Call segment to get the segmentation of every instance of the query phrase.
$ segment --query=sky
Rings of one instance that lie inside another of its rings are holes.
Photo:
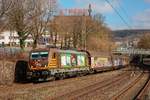
[[[108,0],[119,13],[123,18],[127,24],[125,24],[114,10],[106,1],[107,0],[58,0],[58,3],[61,9],[72,8],[81,8],[85,9],[89,7],[88,6],[90,3],[92,7],[92,15],[96,14],[97,13],[101,13],[105,18],[105,22],[107,26],[113,30],[128,29],[150,29],[150,0]]]

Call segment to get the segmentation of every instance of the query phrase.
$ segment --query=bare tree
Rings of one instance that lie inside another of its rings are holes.
[[[57,45],[55,44],[59,41],[59,42],[60,44],[61,42],[61,47],[67,47],[67,43],[68,45],[67,40],[69,39],[70,31],[70,25],[72,24],[68,23],[68,16],[55,16],[55,17],[51,24],[51,28],[53,33],[53,36],[51,37],[55,37],[53,43],[55,47]],[[57,37],[59,34],[59,40],[58,39]]]
[[[33,41],[34,41],[33,44],[33,48],[36,48],[38,43],[39,38],[41,37],[48,28],[48,24],[53,15],[56,10],[57,5],[56,2],[55,2],[52,0],[36,0],[35,7],[35,8],[32,14],[32,24],[33,22],[32,28],[33,26],[32,30],[33,28],[31,35],[32,33]]]
[[[32,29],[31,25],[32,26],[31,16],[29,15],[31,15],[33,10],[34,10],[35,5],[34,4],[35,0],[13,0],[13,6],[7,14],[8,21],[8,25],[10,28],[11,29],[17,32],[18,36],[19,36],[20,44],[21,49],[23,50],[25,46],[25,41],[30,33]]]
[[[111,52],[111,51],[113,48],[112,43],[113,45],[112,39],[111,32],[109,28],[108,28],[104,22],[104,18],[101,14],[98,14],[94,15],[94,16],[91,21],[88,22],[86,28],[87,26],[86,30],[87,38],[86,37],[87,41],[87,45],[88,43],[87,47],[88,49],[95,50],[104,51]],[[110,47],[111,45],[111,49]]]
[[[85,49],[87,49],[88,46],[89,48],[88,43],[88,39],[91,38],[104,37],[108,37],[105,35],[108,35],[108,30],[109,30],[106,26],[104,22],[104,18],[101,14],[97,14],[95,15],[93,16],[95,17],[88,16],[84,16],[84,15],[79,17],[74,20],[74,23],[72,27],[73,29],[72,35],[73,41],[73,45],[75,48],[78,47]]]
[[[6,28],[6,22],[7,22],[5,14],[7,14],[13,5],[13,1],[11,0],[0,0],[0,31],[1,31]]]
[[[39,37],[44,33],[47,28],[47,24],[49,21],[52,14],[52,11],[54,6],[51,6],[51,0],[13,0],[14,5],[11,9],[7,15],[9,23],[9,27],[13,30],[16,31],[19,37],[20,43],[20,47],[23,49],[25,46],[25,41],[29,35],[30,34],[32,35],[33,39],[33,48],[36,48],[38,41]]]
[[[61,42],[61,47],[69,47],[80,48],[84,49],[88,48],[89,49],[93,49],[93,48],[98,50],[101,49],[107,49],[108,52],[109,43],[111,43],[111,37],[109,27],[108,29],[104,22],[104,17],[101,15],[97,15],[93,18],[90,16],[86,16],[82,15],[84,16],[56,16],[54,19],[54,24],[52,25],[54,30],[55,30],[55,34],[57,32],[58,35],[62,37]]]
[[[145,34],[141,37],[139,42],[138,43],[138,48],[149,49],[150,49],[150,34],[148,33],[146,34]]]

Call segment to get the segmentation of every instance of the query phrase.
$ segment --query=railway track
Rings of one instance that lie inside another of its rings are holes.
[[[110,99],[115,100],[126,100],[130,99],[139,100],[144,100],[146,99],[142,99],[145,94],[147,90],[147,87],[150,86],[149,75],[149,74],[143,72],[140,76],[139,76],[127,86],[122,89],[122,90],[117,93],[117,95],[115,95]],[[141,80],[145,82],[142,82],[144,85],[144,86],[137,87],[141,89],[137,90],[134,90],[135,86],[139,85],[139,83],[141,83]],[[140,92],[137,93],[138,90]],[[136,92],[134,94],[131,93]]]
[[[149,72],[140,74],[142,73],[139,70],[138,73],[135,69],[137,75],[134,75],[136,76],[132,78],[131,75],[132,71],[128,70],[121,69],[122,71],[112,77],[108,77],[101,80],[100,76],[99,79],[95,81],[91,80],[92,76],[96,78],[98,76],[93,76],[98,74],[89,75],[84,77],[68,79],[58,81],[49,83],[49,82],[39,84],[16,84],[16,86],[21,85],[19,86],[23,89],[14,89],[14,91],[12,87],[12,91],[7,93],[4,92],[4,96],[8,96],[11,94],[15,96],[15,95],[19,95],[21,96],[25,91],[28,95],[29,94],[33,93],[30,91],[35,91],[35,92],[40,89],[46,89],[50,90],[49,93],[54,93],[50,96],[51,95],[47,94],[48,98],[46,96],[46,100],[82,100],[86,99],[91,100],[87,97],[94,98],[92,97],[96,98],[96,96],[101,97],[103,98],[103,94],[105,97],[107,94],[107,99],[109,98],[112,100],[131,100],[133,99],[128,99],[125,97],[129,97],[131,92],[129,91],[133,90],[134,87],[135,89],[135,85],[139,84],[139,83],[141,80],[146,82],[143,82],[143,84],[146,84],[139,87],[139,90],[137,90],[133,98],[136,100],[144,100],[146,94],[147,96],[147,90],[150,85],[147,84],[150,84],[149,79]],[[78,87],[74,89],[70,88],[68,88],[74,85],[75,87],[76,85],[76,84],[80,84],[82,80],[88,80],[83,82],[86,83],[87,81],[91,81],[93,83],[88,82],[88,84],[84,86],[81,86],[77,85],[79,88]],[[71,86],[66,88],[71,90],[70,92],[66,91],[65,91],[60,94],[61,91],[55,91],[55,87],[59,88],[60,89],[64,89],[61,87],[65,87],[67,86],[69,85]],[[108,95],[109,91],[114,92],[111,90],[114,90],[114,87],[120,88],[119,91],[113,93],[109,96]],[[130,77],[132,81],[126,82]],[[147,79],[143,80],[143,77],[147,77]],[[123,84],[126,84],[124,87]],[[144,86],[143,87],[143,88],[140,87]],[[73,84],[71,85],[69,84]],[[136,94],[136,98],[135,96]],[[106,92],[108,93],[105,93]],[[123,99],[124,98],[126,99]]]
[[[0,94],[0,96],[10,94],[12,93],[15,94],[15,91],[21,91],[21,90],[25,91],[34,90],[42,88],[48,88],[53,87],[51,88],[56,87],[65,86],[65,85],[73,83],[80,80],[89,80],[90,77],[94,77],[97,76],[98,72],[97,74],[94,74],[85,76],[78,78],[80,77],[66,79],[62,80],[54,81],[49,84],[49,82],[47,82],[36,84],[28,83],[24,84],[20,84],[16,83],[12,85],[14,86],[10,87],[7,87],[7,89],[5,89],[3,93]],[[121,74],[125,73],[126,72],[121,72],[117,75],[122,75]],[[122,70],[127,69],[125,68],[121,69],[119,70]],[[104,73],[108,73],[110,72],[106,72]],[[114,76],[115,78],[116,76],[116,75]],[[108,81],[110,79],[109,77]]]
[[[73,100],[71,99],[76,100],[79,98],[87,95],[91,93],[97,91],[95,90],[100,90],[110,86],[112,86],[112,84],[120,83],[120,82],[126,78],[126,76],[128,76],[132,73],[128,72],[124,72],[124,73],[116,77],[112,78],[102,81],[100,81],[91,85],[88,86],[80,89],[78,90],[76,90],[72,92],[70,92],[55,98],[52,98],[52,100],[64,100],[68,99]]]
[[[148,91],[150,88],[150,75],[143,87],[139,92],[135,98],[135,100],[148,100],[149,97],[148,94],[149,91]]]

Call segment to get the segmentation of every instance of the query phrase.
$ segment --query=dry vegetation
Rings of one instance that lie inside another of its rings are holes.
[[[111,34],[111,32],[109,28],[104,24],[104,20],[102,15],[101,14],[97,14],[92,17],[90,16],[56,16],[54,20],[54,21],[49,25],[53,27],[52,28],[53,33],[51,33],[53,37],[53,35],[57,36],[57,34],[61,36],[61,38],[60,40],[56,38],[55,37],[54,43],[55,45],[59,42],[61,41],[61,47],[66,47],[70,48],[71,47],[75,48],[79,48],[91,50],[98,51],[96,50],[103,51],[111,51],[109,50],[113,48],[113,46]]]
[[[148,33],[146,34],[144,34],[140,39],[139,43],[138,44],[138,48],[149,49],[150,49],[150,34]]]

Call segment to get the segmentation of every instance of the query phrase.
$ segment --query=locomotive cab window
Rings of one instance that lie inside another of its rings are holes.
[[[40,52],[40,57],[43,58],[47,58],[48,56],[48,52]]]
[[[31,59],[35,59],[48,58],[48,52],[32,52],[31,55],[30,59],[31,57]]]
[[[39,53],[37,52],[32,52],[31,55],[31,59],[38,59],[39,55]]]

